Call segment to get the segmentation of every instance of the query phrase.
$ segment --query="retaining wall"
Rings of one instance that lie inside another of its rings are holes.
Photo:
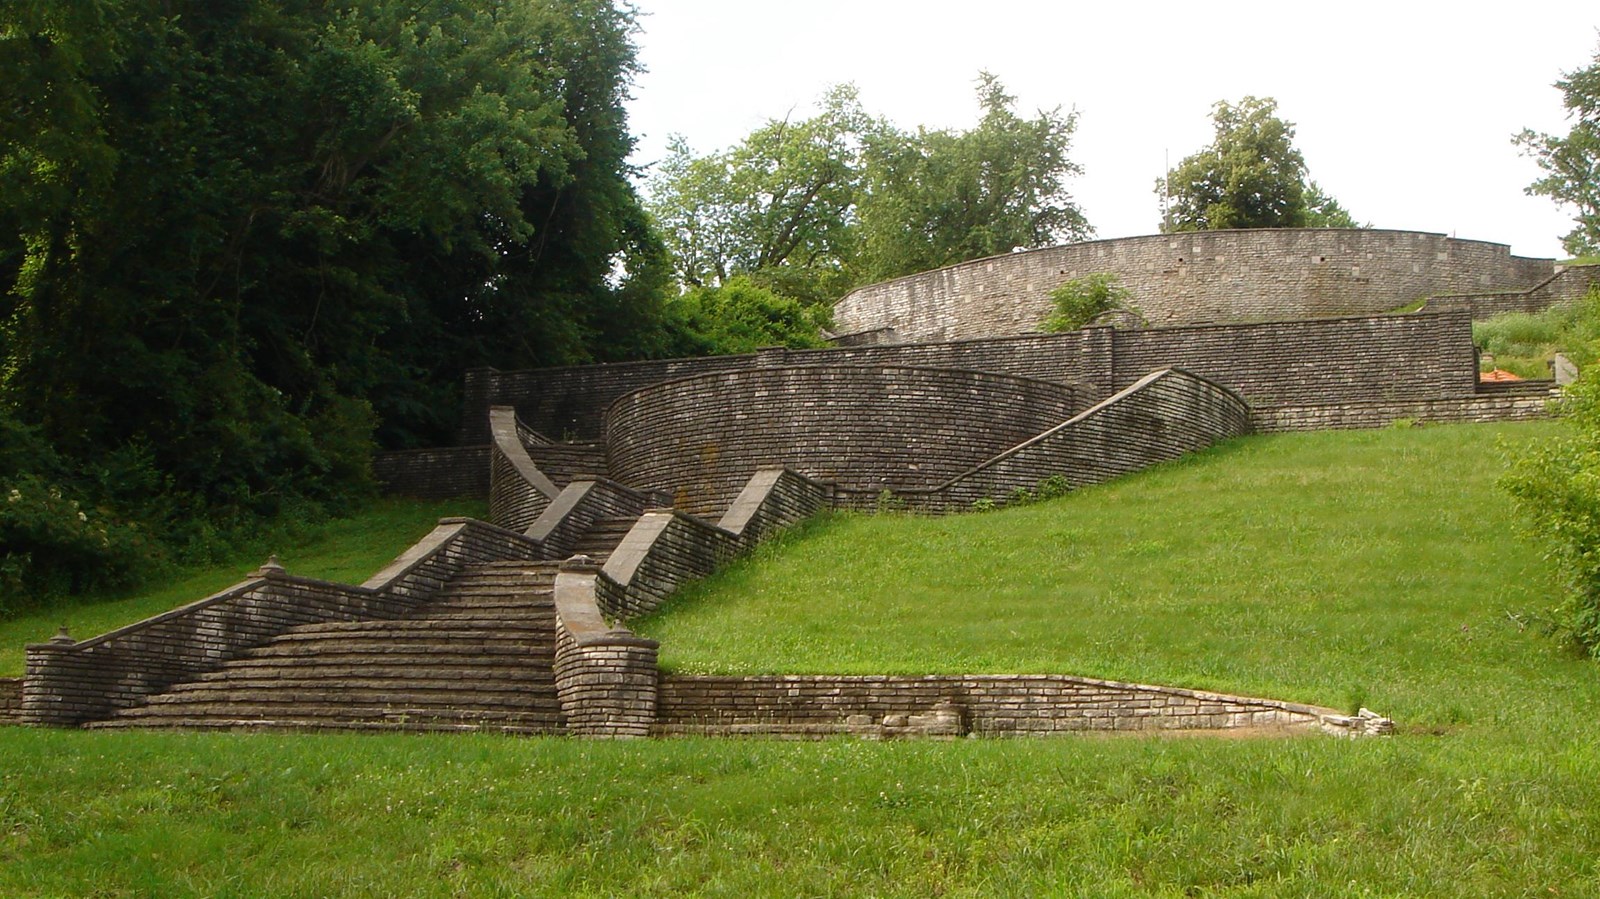
[[[450,499],[463,496],[482,497],[488,494],[490,447],[485,444],[444,448],[396,451],[377,453],[373,459],[373,473],[375,481],[384,493],[421,499]]]
[[[1181,370],[1169,369],[1149,374],[1115,396],[928,491],[898,491],[895,497],[911,508],[940,511],[965,509],[982,500],[1001,501],[1015,490],[1033,490],[1048,478],[1060,478],[1073,488],[1099,483],[1202,449],[1222,439],[1251,432],[1251,412],[1237,395],[1215,383]],[[879,501],[875,493],[838,487],[837,505],[870,508]]]
[[[1071,417],[1080,408],[1071,388],[1047,382],[961,370],[862,366],[807,366],[791,368],[759,368],[676,380],[638,390],[615,402],[605,416],[610,467],[618,479],[650,489],[674,490],[672,506],[699,514],[723,510],[758,468],[788,467],[816,479],[872,492],[933,487]]]
[[[23,678],[0,678],[0,726],[21,723]]]
[[[971,261],[858,289],[841,298],[834,307],[835,331],[845,335],[890,327],[898,340],[920,343],[1033,332],[1052,310],[1049,292],[1069,280],[1100,272],[1113,272],[1132,294],[1131,301],[1152,324],[1235,322],[1380,313],[1432,295],[1527,289],[1554,273],[1554,260],[1514,257],[1504,244],[1455,239],[1442,234],[1370,229],[1257,229],[1177,233],[1085,242]]]
[[[604,410],[627,393],[671,379],[761,368],[811,365],[952,368],[1037,379],[1076,387],[1083,405],[1101,400],[1154,370],[1180,367],[1238,391],[1253,409],[1379,402],[1401,403],[1470,398],[1477,378],[1469,311],[1458,310],[1304,321],[1164,328],[1128,331],[1097,327],[1064,334],[975,339],[946,343],[840,348],[820,350],[774,350],[735,356],[503,372],[485,369],[468,373],[469,403],[463,410],[463,434],[470,442],[486,441],[489,405],[510,405],[535,430],[593,439],[601,436]]]
[[[1431,309],[1449,309],[1464,308],[1470,311],[1475,319],[1482,319],[1504,313],[1536,313],[1560,304],[1577,300],[1586,294],[1593,284],[1600,283],[1600,265],[1562,266],[1556,273],[1528,290],[1484,292],[1430,297],[1427,306]]]
[[[1094,731],[1248,728],[1340,728],[1336,711],[1297,704],[1164,687],[1103,681],[1060,675],[894,676],[857,675],[690,676],[663,674],[656,703],[656,734],[729,736],[755,734],[814,738],[833,735],[883,736],[1040,735]]]

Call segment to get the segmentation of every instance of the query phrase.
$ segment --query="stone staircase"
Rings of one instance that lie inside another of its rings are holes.
[[[89,726],[99,728],[150,727],[208,729],[257,728],[418,731],[496,731],[512,733],[556,733],[565,729],[553,672],[556,639],[553,583],[559,562],[497,562],[468,568],[446,585],[437,600],[398,619],[335,622],[301,626],[224,663],[221,667]],[[582,537],[577,551],[603,560],[632,525],[632,519],[601,520]]]

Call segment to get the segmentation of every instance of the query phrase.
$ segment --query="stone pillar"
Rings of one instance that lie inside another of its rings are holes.
[[[64,627],[47,643],[26,646],[26,676],[23,680],[18,718],[25,724],[64,727],[74,727],[104,714],[109,707],[93,661],[77,650],[76,642]]]
[[[558,631],[554,668],[556,687],[569,735],[618,739],[647,737],[656,716],[658,688],[658,643],[620,627],[607,627],[599,612],[594,589],[600,568],[585,556],[576,556],[562,563],[556,584]]]

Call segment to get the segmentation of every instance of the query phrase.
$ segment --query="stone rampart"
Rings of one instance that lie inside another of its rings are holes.
[[[944,343],[805,350],[774,350],[736,356],[504,372],[476,370],[469,379],[480,402],[514,406],[521,418],[543,434],[569,432],[590,439],[600,436],[604,410],[626,394],[667,380],[768,367],[821,366],[888,366],[962,369],[1043,380],[1078,388],[1083,405],[1103,400],[1149,372],[1168,367],[1182,368],[1237,391],[1258,415],[1273,419],[1278,409],[1384,404],[1409,410],[1389,417],[1413,417],[1418,404],[1433,404],[1447,415],[1447,400],[1470,405],[1477,388],[1470,312],[1459,310],[1302,321],[1123,330],[1092,328],[1064,334],[975,339]],[[464,420],[486,431],[489,406],[464,408]],[[466,430],[476,441],[488,435]]]
[[[897,492],[896,498],[911,508],[938,511],[966,509],[983,500],[1000,501],[1017,490],[1032,491],[1048,479],[1058,478],[1074,488],[1102,482],[1173,459],[1226,438],[1251,432],[1251,411],[1236,394],[1208,380],[1180,370],[1168,369],[1151,373],[1114,396],[930,490]],[[879,499],[871,492],[839,487],[837,505],[870,509]]]
[[[1156,325],[1296,319],[1381,313],[1433,295],[1528,289],[1554,273],[1554,260],[1513,257],[1506,245],[1453,238],[1441,234],[1371,229],[1259,229],[1176,233],[1086,242],[980,259],[861,288],[846,295],[834,306],[835,330],[843,335],[891,328],[896,340],[918,343],[1035,332],[1052,309],[1048,293],[1066,281],[1101,272],[1115,273],[1147,320]]]
[[[1561,304],[1574,301],[1585,295],[1593,285],[1600,282],[1600,265],[1561,266],[1556,273],[1526,290],[1494,291],[1430,297],[1426,306],[1431,309],[1468,309],[1476,320],[1504,313],[1537,313]]]
[[[672,506],[699,514],[723,511],[757,468],[788,467],[816,479],[871,492],[930,488],[1069,418],[1081,407],[1070,387],[1048,382],[953,369],[816,365],[708,374],[646,387],[616,400],[606,415],[608,453],[613,474],[617,479],[651,489],[674,491]]]

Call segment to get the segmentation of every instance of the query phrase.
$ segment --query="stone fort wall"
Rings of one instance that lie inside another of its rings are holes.
[[[785,466],[819,480],[870,492],[931,488],[1067,420],[1083,407],[1068,385],[964,370],[843,365],[751,369],[678,379],[632,392],[611,406],[606,418],[611,476],[642,489],[673,491],[673,506],[699,515],[726,508],[756,469]]]
[[[1085,242],[976,260],[857,289],[839,300],[834,309],[835,331],[841,335],[890,330],[894,341],[930,342],[1035,332],[1051,309],[1048,293],[1066,281],[1097,272],[1115,272],[1151,325],[1241,322],[1382,313],[1426,297],[1445,294],[1475,294],[1532,288],[1556,272],[1554,260],[1515,257],[1504,244],[1451,238],[1442,234],[1370,229],[1255,229],[1178,233]]]
[[[460,444],[477,445],[489,442],[488,414],[490,406],[510,405],[530,428],[556,440],[603,438],[604,410],[628,393],[670,380],[765,367],[826,366],[891,366],[961,369],[1042,380],[1079,389],[1081,407],[1101,401],[1154,370],[1179,367],[1238,392],[1251,407],[1259,431],[1329,426],[1328,410],[1367,403],[1389,410],[1389,417],[1418,417],[1404,410],[1418,403],[1475,403],[1479,393],[1469,311],[1457,310],[1400,315],[1133,330],[1094,328],[1060,334],[1037,334],[935,343],[806,350],[772,350],[743,355],[511,371],[479,369],[467,374]],[[1321,410],[1303,425],[1298,409]]]

